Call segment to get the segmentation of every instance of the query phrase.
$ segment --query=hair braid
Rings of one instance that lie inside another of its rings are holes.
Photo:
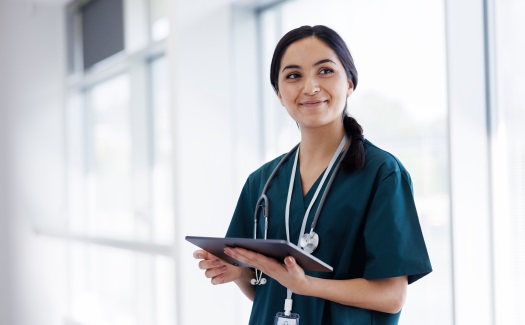
[[[350,140],[350,145],[346,153],[343,158],[342,163],[342,169],[346,171],[350,171],[363,168],[365,162],[364,141],[363,130],[360,124],[352,117],[346,114],[346,108],[344,113],[343,111],[343,123],[346,134]]]

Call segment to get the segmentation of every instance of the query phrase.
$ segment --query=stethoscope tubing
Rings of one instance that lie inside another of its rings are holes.
[[[254,239],[258,238],[257,237],[257,228],[259,216],[259,209],[263,207],[263,215],[265,219],[265,228],[264,239],[267,239],[267,234],[269,209],[269,201],[266,192],[272,180],[277,172],[286,160],[293,154],[300,144],[298,144],[288,152],[279,162],[270,175],[263,188],[262,193],[258,200],[256,204],[256,208],[254,214]]]
[[[332,175],[329,179],[325,189],[322,195],[320,200],[313,220],[311,226],[311,233],[315,228],[316,224],[319,218],[319,216],[324,205],[325,200],[333,182],[342,162],[343,158],[341,157],[334,168]]]

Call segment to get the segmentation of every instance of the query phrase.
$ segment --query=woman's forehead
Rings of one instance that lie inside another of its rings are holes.
[[[314,63],[320,60],[329,59],[337,64],[340,64],[339,59],[335,51],[322,41],[313,36],[311,37],[304,38],[290,44],[284,53],[281,62],[281,67],[290,64],[294,64],[298,65],[302,62],[304,64],[309,63]]]

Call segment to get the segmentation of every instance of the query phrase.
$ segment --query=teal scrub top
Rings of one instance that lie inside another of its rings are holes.
[[[350,172],[338,171],[324,203],[315,230],[319,236],[319,246],[312,254],[333,267],[333,272],[305,272],[309,275],[321,278],[338,279],[367,278],[372,279],[407,276],[409,284],[430,273],[432,269],[415,207],[410,176],[398,159],[365,140],[364,144],[366,161],[362,169]],[[341,324],[364,325],[397,325],[401,313],[390,314],[344,305],[319,298],[293,294],[293,313],[300,314],[300,325]],[[249,176],[242,190],[226,236],[231,237],[253,238],[254,214],[255,205],[269,176],[283,156],[265,164]],[[269,200],[268,239],[286,239],[285,208],[293,161],[293,155],[277,171],[267,190]],[[287,290],[276,281],[265,275],[267,284],[257,286],[249,324],[273,325],[276,312],[283,312]],[[292,243],[297,244],[303,218],[322,176],[316,182],[303,197],[299,168],[296,172],[290,210],[290,238]],[[310,212],[306,228],[308,232],[324,189],[323,188]],[[264,217],[258,223],[258,238],[263,238]]]

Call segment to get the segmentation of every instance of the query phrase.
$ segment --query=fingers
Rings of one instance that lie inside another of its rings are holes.
[[[271,271],[276,271],[284,269],[283,265],[274,259],[255,252],[240,248],[235,248],[227,247],[224,251],[226,255],[227,255],[241,262],[256,268],[260,270],[265,273],[269,274],[274,273]]]
[[[195,252],[194,250],[193,257],[196,259],[212,259],[217,258],[212,254],[204,250],[196,250]]]
[[[228,267],[225,265],[221,265],[223,266],[218,266],[220,267],[206,269],[205,273],[204,273],[206,277],[212,279],[222,274],[228,270]]]
[[[281,263],[274,259],[255,252],[239,248],[226,248],[225,253],[233,258],[258,269],[284,286],[297,293],[301,290],[308,281],[304,271],[297,263],[295,259],[291,256],[289,256],[284,259],[284,263]]]
[[[204,270],[215,267],[222,266],[220,265],[226,264],[223,261],[216,257],[212,254],[206,251],[202,250],[197,250],[193,253],[193,257],[196,259],[201,259],[201,260],[198,264],[199,268],[203,270]]]
[[[215,268],[220,266],[225,265],[225,262],[217,258],[213,258],[215,259],[207,260],[201,260],[198,264],[199,268],[203,270],[205,270],[211,268]]]
[[[198,264],[199,269],[205,270],[204,274],[206,278],[211,279],[211,283],[215,285],[224,283],[229,282],[234,280],[240,276],[241,272],[238,268],[230,264],[223,261],[212,254],[204,250],[197,250],[193,253],[193,257],[200,260]]]
[[[217,267],[206,269],[205,274],[206,277],[211,279],[211,283],[215,285],[230,282],[240,278],[242,272],[242,268],[234,266],[230,264],[225,263]]]

